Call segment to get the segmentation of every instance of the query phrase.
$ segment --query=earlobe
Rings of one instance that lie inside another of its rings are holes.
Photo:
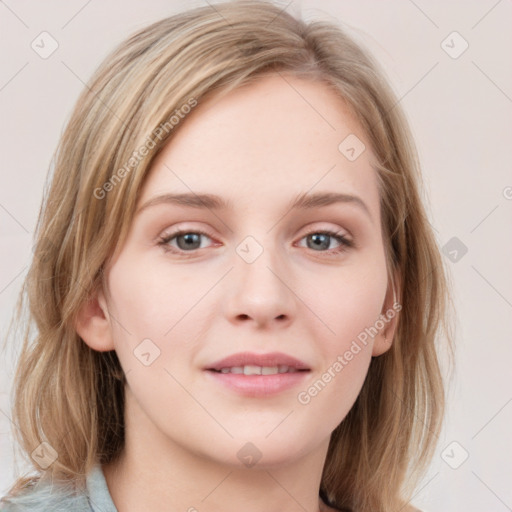
[[[403,307],[398,299],[401,295],[401,284],[398,269],[394,273],[394,278],[391,284],[388,288],[381,315],[384,325],[375,339],[372,352],[373,357],[379,356],[386,352],[392,347],[399,319],[399,313]]]
[[[388,351],[392,347],[393,337],[389,338],[387,332],[381,332],[375,339],[372,352],[372,356],[375,357],[379,356]]]
[[[107,305],[102,291],[100,289],[86,301],[81,306],[75,321],[75,328],[77,333],[90,348],[100,352],[114,350],[114,346],[109,315]]]

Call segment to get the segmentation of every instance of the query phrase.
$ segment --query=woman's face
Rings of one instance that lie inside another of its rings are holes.
[[[177,132],[152,165],[126,243],[116,253],[107,271],[110,296],[99,299],[110,327],[101,350],[115,349],[127,378],[127,409],[131,415],[130,426],[162,446],[177,445],[209,459],[240,465],[247,455],[264,466],[299,457],[327,442],[332,431],[344,419],[360,392],[372,356],[388,350],[392,322],[378,321],[394,303],[388,284],[380,222],[379,199],[376,175],[369,162],[373,156],[363,132],[342,103],[324,84],[276,75],[197,106],[177,128]],[[283,359],[249,359],[227,363],[229,368],[245,365],[244,374],[215,372],[210,369],[222,358],[248,352],[256,356],[279,352],[302,361],[308,371],[284,373]],[[265,368],[264,375],[251,375],[256,366]],[[330,201],[338,193],[341,200]]]

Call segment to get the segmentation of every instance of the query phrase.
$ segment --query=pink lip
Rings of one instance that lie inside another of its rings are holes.
[[[263,397],[279,393],[298,385],[310,372],[308,371],[299,371],[292,373],[287,373],[268,375],[249,375],[228,373],[224,374],[213,371],[205,371],[206,376],[234,391],[244,396],[251,397]]]
[[[253,397],[264,397],[282,392],[299,384],[309,372],[310,368],[303,361],[283,353],[277,352],[262,354],[246,352],[232,355],[208,365],[204,369],[207,376],[215,381],[244,396]],[[269,375],[250,375],[226,373],[219,373],[222,368],[240,367],[247,365],[273,367],[283,365],[301,370],[290,373],[281,373]]]
[[[238,353],[217,361],[205,367],[204,370],[215,370],[219,371],[223,368],[250,365],[271,367],[275,366],[284,365],[295,368],[299,370],[308,370],[310,369],[306,363],[296,358],[280,352],[276,352],[261,354],[246,352],[242,353]]]

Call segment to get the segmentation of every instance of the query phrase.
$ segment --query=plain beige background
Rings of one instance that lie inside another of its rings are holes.
[[[382,64],[410,121],[422,163],[431,220],[452,276],[457,312],[457,369],[449,394],[449,407],[445,425],[429,474],[418,490],[413,502],[427,512],[503,511],[512,509],[511,475],[512,391],[510,365],[512,353],[512,245],[511,241],[512,179],[511,167],[512,87],[512,6],[509,0],[456,1],[394,0],[388,2],[344,0],[290,0],[275,2],[292,13],[301,13],[306,19],[321,18],[339,23],[368,48]],[[33,234],[51,157],[76,99],[95,68],[116,44],[146,24],[191,7],[208,4],[204,1],[153,0],[148,2],[112,0],[108,2],[55,0],[43,2],[0,1],[0,109],[1,113],[0,264],[0,333],[4,337],[20,286],[32,256]],[[0,496],[14,479],[12,424],[10,420],[9,399],[16,348],[0,354]],[[54,39],[59,46],[45,59],[32,48],[44,37],[48,51]]]

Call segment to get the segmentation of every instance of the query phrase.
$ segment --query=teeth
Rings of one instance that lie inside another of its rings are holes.
[[[271,375],[281,373],[293,373],[299,371],[295,368],[284,365],[280,365],[272,367],[264,367],[253,365],[246,365],[242,367],[241,366],[237,367],[223,368],[219,371],[224,374],[229,373],[249,375]]]
[[[262,367],[258,366],[257,366],[248,365],[244,366],[243,371],[244,375],[261,375],[262,373]]]

